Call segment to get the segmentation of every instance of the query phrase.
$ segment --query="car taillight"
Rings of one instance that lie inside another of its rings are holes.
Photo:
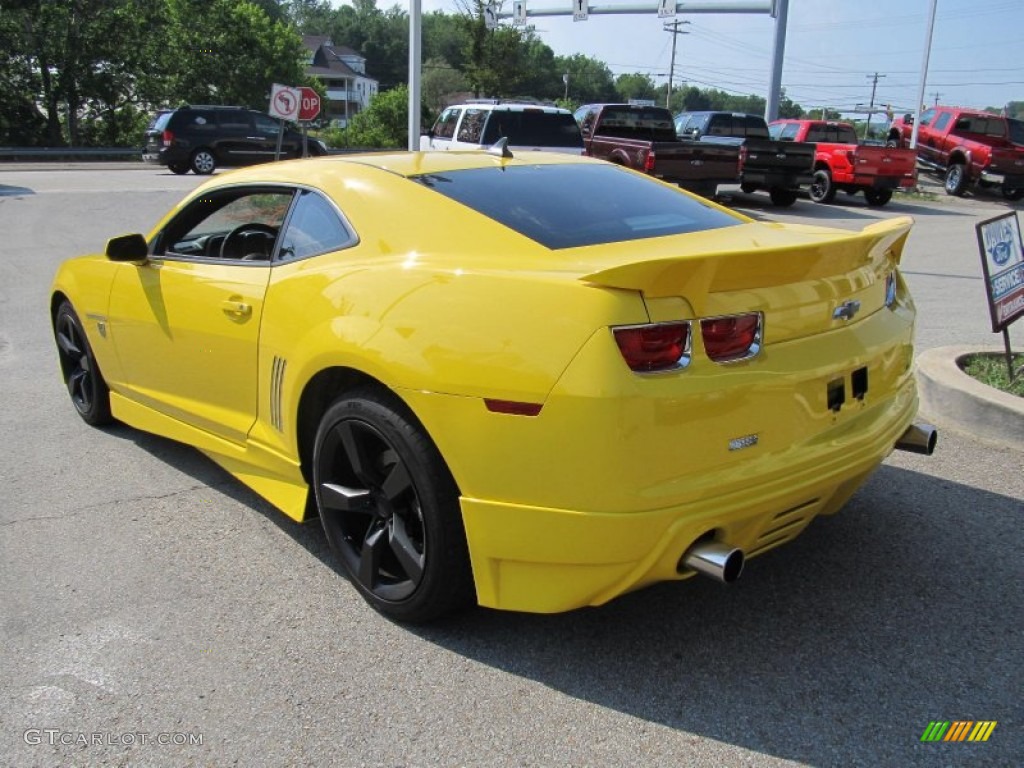
[[[740,146],[738,156],[738,168],[741,172],[747,159],[748,152],[746,146]]]
[[[656,160],[654,151],[650,151],[647,155],[645,159],[643,169],[646,173],[653,174],[655,169],[655,162]]]
[[[760,351],[762,319],[761,313],[750,313],[742,315],[704,319],[700,321],[702,339],[708,357],[716,362],[729,362],[745,359],[755,355]]]
[[[690,324],[686,322],[672,322],[618,327],[613,329],[616,342],[623,357],[630,369],[636,372],[653,372],[673,370],[684,367],[689,363],[690,353]]]
[[[162,136],[163,147],[170,147],[173,143],[174,139],[174,135],[172,131],[168,130],[164,130]]]

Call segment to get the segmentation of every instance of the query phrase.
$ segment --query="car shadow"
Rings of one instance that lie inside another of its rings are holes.
[[[33,189],[17,186],[0,184],[0,197],[11,196],[19,196],[34,195],[35,193]]]
[[[575,698],[658,725],[769,755],[817,765],[915,765],[957,759],[951,749],[985,748],[985,764],[1014,765],[1020,739],[1008,738],[1020,725],[1005,708],[1022,690],[1020,615],[1024,615],[1018,547],[1021,501],[891,465],[883,465],[837,516],[817,519],[798,540],[749,562],[742,579],[728,587],[703,579],[658,585],[617,599],[604,606],[548,616],[478,609],[408,631],[455,654]],[[193,448],[124,427],[109,430],[263,516],[342,578],[319,525],[294,523]],[[930,721],[960,719],[997,720],[1006,738],[981,745],[925,744],[919,739]]]

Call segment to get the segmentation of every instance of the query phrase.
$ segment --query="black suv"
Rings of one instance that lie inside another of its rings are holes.
[[[277,149],[279,121],[263,113],[241,107],[195,105],[159,112],[147,128],[143,158],[145,162],[167,166],[173,173],[184,174],[191,170],[197,174],[210,174],[219,166],[241,166],[273,160]],[[302,157],[302,134],[286,126],[281,146],[281,158]],[[328,149],[320,140],[306,138],[307,155],[314,156],[326,154]]]

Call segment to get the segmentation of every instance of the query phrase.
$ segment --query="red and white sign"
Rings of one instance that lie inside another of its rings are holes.
[[[301,121],[310,121],[315,119],[320,112],[321,107],[321,103],[319,95],[313,88],[304,86],[299,89],[301,96],[301,100],[298,118]]]
[[[273,84],[268,112],[271,116],[286,120],[294,121],[299,119],[300,109],[302,98],[300,89],[278,84]]]

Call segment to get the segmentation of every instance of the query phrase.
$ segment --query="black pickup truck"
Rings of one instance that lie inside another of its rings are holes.
[[[575,113],[584,141],[584,154],[630,167],[705,196],[713,196],[719,184],[737,183],[739,164],[739,147],[677,140],[671,113],[666,108],[628,104],[591,104],[580,107]]]
[[[761,189],[768,189],[773,205],[788,206],[795,202],[801,186],[809,186],[812,181],[816,147],[814,143],[777,141],[770,138],[768,127],[763,117],[740,113],[706,111],[680,112],[675,118],[676,134],[681,139],[737,147],[739,151],[739,183],[743,191],[749,193]]]

